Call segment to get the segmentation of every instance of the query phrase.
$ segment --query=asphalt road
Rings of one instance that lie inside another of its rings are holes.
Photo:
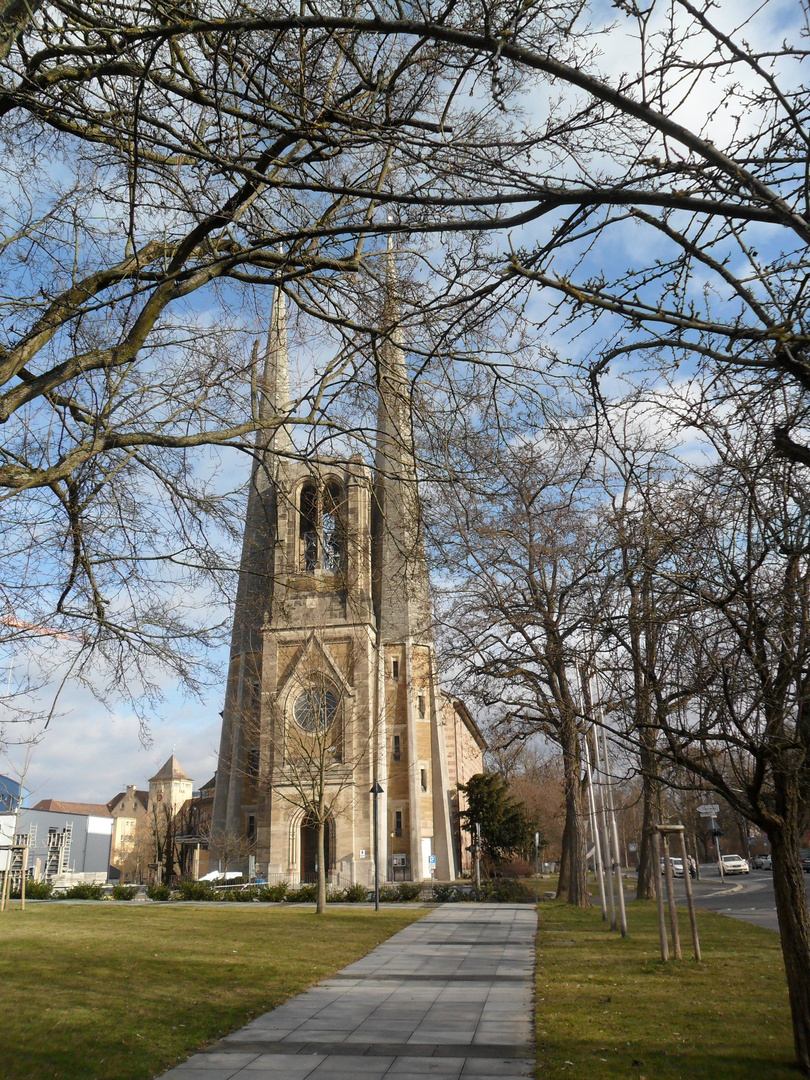
[[[726,875],[725,883],[721,882],[716,866],[701,864],[701,881],[692,880],[694,898],[696,906],[714,911],[779,932],[773,889],[773,875],[770,871],[754,870],[744,875]],[[684,885],[682,879],[675,879],[676,896],[679,902],[685,903]],[[810,904],[810,875],[805,875],[809,906]]]

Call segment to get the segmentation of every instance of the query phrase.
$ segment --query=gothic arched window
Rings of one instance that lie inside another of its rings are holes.
[[[345,546],[345,531],[342,516],[342,491],[339,485],[333,482],[327,485],[324,493],[323,508],[323,568],[334,573],[339,573],[343,569]]]
[[[300,498],[299,541],[301,552],[301,569],[305,571],[313,571],[318,565],[318,494],[314,485],[308,484],[302,488]]]
[[[336,574],[344,570],[345,554],[345,530],[343,490],[339,482],[333,480],[328,482],[321,491],[312,483],[305,484],[301,490],[299,504],[299,563],[301,571],[310,572],[320,569]]]

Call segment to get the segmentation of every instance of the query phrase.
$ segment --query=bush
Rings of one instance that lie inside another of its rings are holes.
[[[534,895],[521,882],[510,880],[503,880],[492,883],[490,895],[486,898],[498,903],[521,903],[534,902]]]
[[[399,892],[397,887],[393,886],[387,886],[380,889],[380,902],[392,903],[397,902],[399,898]]]
[[[413,902],[418,900],[422,892],[423,886],[421,882],[412,882],[414,883],[403,882],[397,888],[397,900],[400,902]]]
[[[135,896],[138,890],[133,886],[128,886],[121,883],[117,883],[112,886],[111,896],[113,900],[120,901],[131,901]]]
[[[285,898],[287,902],[296,903],[312,903],[317,901],[317,884],[305,884],[300,886],[297,890],[288,890]]]
[[[103,885],[99,884],[82,882],[84,883],[78,883],[57,895],[57,899],[99,900],[104,899],[104,890]]]
[[[216,898],[228,902],[251,902],[259,899],[259,888],[255,886],[250,886],[243,888],[229,889],[218,892]]]
[[[451,884],[433,884],[432,893],[434,901],[442,903],[449,902],[455,902],[460,899],[459,892],[456,886]]]
[[[209,883],[199,881],[188,880],[181,881],[178,887],[180,899],[187,901],[215,901],[219,899],[218,895]]]
[[[344,890],[343,897],[344,901],[350,903],[360,903],[365,902],[368,898],[369,891],[366,886],[359,883],[355,883]]]
[[[155,901],[168,901],[171,895],[171,891],[168,885],[162,884],[149,885],[146,890],[148,898]]]
[[[275,885],[266,885],[261,887],[258,891],[258,899],[262,902],[282,902],[287,898],[288,887],[286,882],[282,882]]]
[[[41,899],[51,899],[53,891],[53,882],[46,880],[40,881],[26,880],[25,890],[26,899],[38,900]],[[21,894],[20,890],[13,890],[10,895],[10,899],[21,899]]]

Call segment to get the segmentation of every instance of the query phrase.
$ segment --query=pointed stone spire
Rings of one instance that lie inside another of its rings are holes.
[[[288,426],[257,430],[249,486],[231,641],[231,658],[223,719],[212,822],[212,834],[219,835],[226,831],[238,832],[242,827],[240,815],[244,766],[244,743],[243,711],[249,682],[260,675],[263,624],[266,612],[272,608],[274,587],[273,562],[277,536],[278,513],[277,488],[279,458],[292,452],[293,445]],[[285,299],[282,291],[276,288],[274,296],[257,404],[260,419],[270,421],[290,405]],[[259,359],[257,343],[253,355],[254,372]]]
[[[431,639],[431,606],[418,489],[418,480],[411,414],[412,399],[400,324],[395,261],[390,239],[386,259],[386,292],[381,321],[381,332],[384,337],[379,349],[377,378],[378,398],[377,439],[375,462],[375,501],[373,517],[375,600],[381,644]]]
[[[278,286],[275,290],[265,353],[259,409],[260,419],[269,420],[288,408],[290,403],[288,346],[287,342],[286,301],[283,291]],[[293,451],[292,437],[286,424],[276,428],[267,445],[278,454],[287,454]]]

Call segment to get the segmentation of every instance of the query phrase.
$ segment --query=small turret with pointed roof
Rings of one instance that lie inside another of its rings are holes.
[[[148,807],[150,811],[156,809],[158,805],[163,805],[171,811],[175,811],[192,796],[193,783],[181,766],[173,752],[170,757],[149,781]]]
[[[149,779],[149,783],[162,781],[181,780],[190,780],[173,752],[170,757],[153,777]]]

